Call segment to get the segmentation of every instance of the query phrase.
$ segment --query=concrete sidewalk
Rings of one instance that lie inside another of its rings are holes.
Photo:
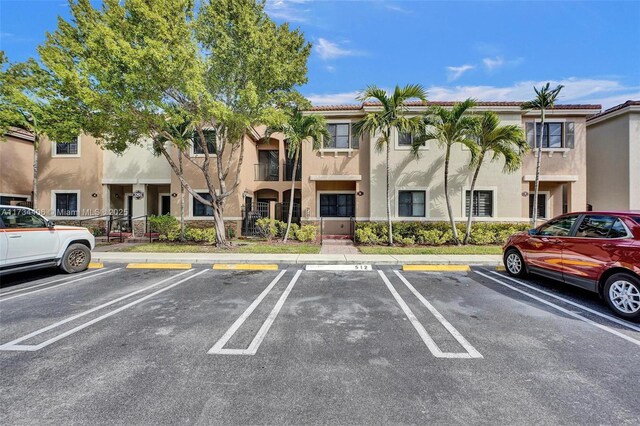
[[[92,252],[92,262],[115,262],[122,263],[126,262],[147,263],[173,262],[198,264],[231,263],[274,264],[365,264],[388,265],[421,264],[447,264],[482,265],[497,266],[502,264],[502,256],[498,255],[376,255],[354,254],[236,254],[214,253],[159,253],[127,252]]]

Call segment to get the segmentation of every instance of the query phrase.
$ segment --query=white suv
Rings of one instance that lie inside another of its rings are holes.
[[[23,207],[0,205],[0,274],[57,266],[67,273],[79,272],[87,269],[91,259],[91,251],[95,246],[95,238],[85,227],[57,226],[31,209]]]

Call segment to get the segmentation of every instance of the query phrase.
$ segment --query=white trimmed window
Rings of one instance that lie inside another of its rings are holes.
[[[210,155],[216,155],[216,135],[215,130],[211,129],[204,129],[203,132],[207,145],[207,150]],[[204,155],[205,153],[203,145],[200,137],[198,132],[194,132],[193,138],[192,155]]]
[[[398,191],[398,216],[403,217],[425,217],[426,207],[426,191],[421,190],[417,191],[408,191],[404,190],[402,191]]]
[[[493,210],[494,192],[491,190],[474,190],[473,197],[474,195],[473,217],[493,217],[494,213]],[[465,197],[465,208],[466,216],[468,217],[470,209],[470,191],[467,189]]]
[[[79,192],[54,192],[53,195],[54,210],[55,216],[62,217],[74,217],[79,216]]]
[[[192,217],[204,217],[213,216],[213,208],[210,206],[204,204],[199,201],[194,197],[192,197]],[[206,200],[210,201],[213,199],[209,193],[201,192],[196,193]]]
[[[540,122],[527,122],[525,126],[527,141],[531,148],[536,148],[539,146],[543,149],[566,148],[573,149],[575,145],[575,123],[570,121],[565,122],[545,122],[544,127],[544,132]]]
[[[73,140],[66,142],[53,142],[52,151],[52,157],[80,157],[80,139],[79,137]]]
[[[356,136],[352,123],[327,123],[327,129],[331,137],[323,140],[323,149],[359,149],[359,136]]]

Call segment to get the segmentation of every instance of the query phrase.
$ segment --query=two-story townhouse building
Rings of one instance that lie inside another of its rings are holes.
[[[114,229],[141,234],[144,216],[155,214],[180,215],[180,182],[164,157],[155,154],[150,143],[142,143],[119,155],[101,149],[92,137],[82,134],[77,140],[64,143],[43,143],[40,152],[40,195],[38,208],[57,221],[75,221],[107,215],[118,218]],[[294,187],[294,221],[321,225],[323,234],[350,234],[354,221],[386,221],[385,154],[375,148],[376,135],[354,136],[353,125],[379,106],[372,102],[359,105],[313,107],[309,112],[325,115],[331,139],[321,141],[320,149],[314,150],[311,143],[304,143]],[[483,221],[528,221],[533,211],[532,196],[534,185],[536,155],[542,155],[539,214],[542,220],[564,212],[586,209],[587,198],[586,118],[601,111],[599,105],[558,105],[548,112],[540,152],[536,148],[528,154],[520,171],[510,174],[503,173],[501,161],[484,163],[476,185],[476,219]],[[256,127],[244,137],[244,156],[237,189],[225,202],[225,221],[239,233],[252,233],[254,220],[261,217],[285,219],[291,192],[292,161],[288,157],[284,135],[276,134],[264,139],[264,127]],[[393,221],[447,221],[443,185],[443,149],[434,141],[427,142],[417,158],[411,151],[411,135],[392,134],[390,144],[391,215]],[[450,169],[450,196],[456,220],[465,220],[468,209],[471,172],[468,166],[470,153],[460,144],[453,148]],[[519,102],[479,102],[472,112],[495,111],[503,124],[514,124],[522,126],[530,145],[541,136],[539,111],[521,111]],[[208,197],[207,185],[198,167],[205,158],[201,143],[197,139],[183,160],[184,177],[192,188],[204,197]],[[184,218],[194,226],[212,226],[212,210],[184,191]],[[422,114],[430,104],[409,103],[408,114]],[[230,161],[234,170],[238,160],[237,152],[232,159],[227,149],[225,161]],[[170,151],[174,162],[179,162],[176,149]],[[227,178],[227,185],[233,185],[234,172]],[[208,138],[209,150],[215,157],[215,149]],[[216,137],[210,132],[205,132],[205,138]],[[437,102],[449,108],[452,102]]]
[[[587,202],[595,210],[640,210],[640,101],[628,101],[588,118],[587,124]]]

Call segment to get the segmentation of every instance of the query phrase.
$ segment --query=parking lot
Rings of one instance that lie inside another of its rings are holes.
[[[531,424],[636,424],[640,414],[640,325],[615,318],[595,296],[542,278],[519,282],[489,268],[474,268],[469,272],[410,272],[391,267],[375,267],[370,271],[309,271],[298,265],[267,271],[214,270],[202,264],[188,269],[129,269],[124,264],[111,265],[72,276],[45,272],[3,277],[0,299],[1,424],[269,424],[508,423]]]

